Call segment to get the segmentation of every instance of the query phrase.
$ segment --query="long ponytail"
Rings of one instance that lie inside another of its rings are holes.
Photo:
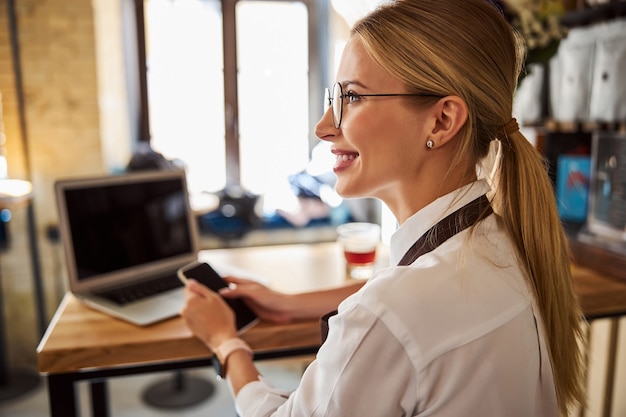
[[[505,135],[501,140],[501,156],[497,191],[494,195],[492,205],[516,246],[519,258],[526,271],[527,278],[544,322],[555,382],[557,396],[562,415],[567,415],[569,404],[584,404],[584,389],[581,376],[584,372],[584,359],[579,344],[584,338],[584,322],[573,288],[569,258],[569,245],[559,219],[553,187],[549,179],[543,157],[519,131]]]

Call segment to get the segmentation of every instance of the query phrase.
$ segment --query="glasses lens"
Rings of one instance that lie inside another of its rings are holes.
[[[343,93],[341,85],[342,84],[336,83],[333,86],[332,96],[333,118],[335,128],[339,129],[341,122],[342,118],[343,98]]]
[[[329,88],[325,88],[324,99],[324,106],[323,111],[324,109],[324,114],[326,113],[332,104],[332,102],[331,93]]]

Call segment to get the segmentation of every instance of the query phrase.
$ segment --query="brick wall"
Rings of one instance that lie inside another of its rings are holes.
[[[111,169],[110,156],[103,156],[103,148],[108,147],[107,154],[116,153],[120,161],[129,154],[128,121],[123,116],[127,110],[120,105],[127,100],[119,87],[124,74],[120,71],[121,41],[113,34],[107,38],[96,36],[97,28],[102,32],[108,26],[114,28],[119,18],[119,2],[83,0],[15,0],[24,95],[26,130],[20,128],[18,102],[7,12],[7,0],[0,0],[0,90],[2,98],[8,164],[10,177],[29,179],[33,184],[33,200],[46,305],[45,317],[50,319],[65,290],[64,263],[59,245],[45,238],[47,226],[56,224],[57,218],[53,189],[55,180],[64,177],[102,174]],[[35,348],[41,336],[36,323],[27,225],[26,207],[15,207],[13,220],[9,223],[12,240],[10,249],[0,254],[0,271],[4,296],[10,362],[15,366],[36,367]],[[104,78],[97,62],[97,53],[109,55],[118,67],[107,67]],[[105,19],[95,20],[93,4],[97,4]],[[103,129],[102,120],[119,127]],[[107,136],[116,138],[113,146],[105,141]],[[106,98],[107,107],[101,105],[102,97]]]

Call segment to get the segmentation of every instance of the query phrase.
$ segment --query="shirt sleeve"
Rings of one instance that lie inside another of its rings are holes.
[[[317,357],[306,370],[298,388],[290,393],[273,388],[264,380],[253,382],[242,388],[235,399],[237,411],[241,417],[280,416],[360,416],[383,417],[410,415],[415,413],[417,388],[416,373],[402,345],[377,316],[357,303],[330,319],[328,338],[319,351]]]

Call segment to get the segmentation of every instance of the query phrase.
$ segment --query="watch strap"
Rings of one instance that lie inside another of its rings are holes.
[[[226,364],[229,356],[234,352],[238,350],[243,350],[249,354],[252,359],[253,355],[253,351],[246,342],[239,338],[232,338],[226,340],[214,349],[214,353],[213,362],[217,375],[222,378],[225,378],[226,374]]]

